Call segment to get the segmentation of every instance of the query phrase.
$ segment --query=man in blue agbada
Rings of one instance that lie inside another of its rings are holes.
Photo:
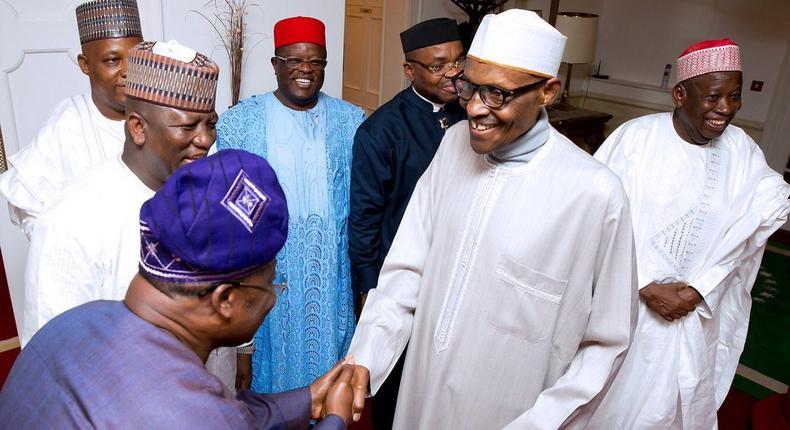
[[[285,197],[275,173],[264,159],[246,152],[232,149],[181,167],[140,210],[141,251],[138,274],[132,279],[124,301],[94,301],[65,312],[45,325],[21,352],[0,395],[0,422],[4,428],[204,428],[307,429],[311,419],[325,418],[313,428],[344,429],[351,416],[351,368],[340,363],[308,387],[274,395],[264,395],[242,390],[236,396],[203,366],[211,350],[248,341],[277,299],[274,283],[274,257],[286,242],[288,213]]]
[[[355,327],[349,267],[347,226],[351,157],[354,133],[365,117],[362,109],[321,93],[327,56],[324,24],[315,18],[295,17],[279,21],[274,28],[275,54],[271,60],[278,83],[276,91],[246,99],[224,113],[218,123],[217,149],[238,148],[266,157],[276,172],[289,203],[288,241],[277,257],[277,276],[288,283],[277,304],[256,335],[252,360],[239,356],[239,376],[245,379],[245,369],[252,367],[252,390],[259,392],[279,392],[302,386],[330,368],[347,350]]]

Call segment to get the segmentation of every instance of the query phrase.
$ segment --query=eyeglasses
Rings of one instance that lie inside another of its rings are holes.
[[[466,61],[466,57],[462,57],[453,62],[445,63],[440,63],[429,65],[427,65],[419,61],[406,58],[406,62],[413,63],[417,64],[424,68],[434,75],[439,76],[444,75],[451,70],[455,69],[459,70],[463,70]]]
[[[455,77],[451,78],[454,86],[460,99],[467,102],[471,100],[476,92],[480,95],[481,101],[488,107],[492,109],[499,109],[515,96],[526,93],[543,85],[549,78],[544,78],[536,82],[511,90],[507,90],[488,85],[477,85],[463,78],[462,74]]]
[[[197,293],[197,296],[201,298],[210,294],[220,286],[223,285],[229,285],[234,288],[251,288],[263,290],[269,290],[274,287],[276,294],[283,290],[287,287],[287,282],[281,275],[279,281],[275,275],[275,281],[270,286],[266,286],[242,283],[243,282],[218,282],[213,284],[207,288]]]
[[[302,64],[308,64],[312,70],[317,71],[324,70],[327,64],[327,60],[323,58],[319,58],[303,59],[295,57],[286,57],[276,56],[272,57],[284,62],[286,68],[291,69],[299,69]]]

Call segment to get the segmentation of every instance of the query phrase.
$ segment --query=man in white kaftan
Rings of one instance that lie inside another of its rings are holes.
[[[769,168],[759,147],[742,129],[729,124],[740,106],[741,77],[738,46],[724,40],[693,45],[679,60],[679,83],[673,91],[676,112],[655,114],[631,120],[617,129],[594,155],[621,177],[630,201],[635,238],[640,293],[639,320],[631,350],[591,426],[603,428],[642,429],[665,428],[716,429],[716,412],[728,393],[746,337],[751,301],[750,291],[755,281],[768,237],[784,223],[790,206],[787,199],[790,189],[779,174]],[[683,293],[690,292],[695,299],[683,311]],[[655,296],[674,293],[679,309],[673,309],[672,300]],[[682,64],[691,58],[696,64],[692,71]],[[719,60],[726,54],[733,63]]]
[[[370,389],[374,396],[409,341],[394,423],[395,429],[420,429],[583,428],[626,354],[635,322],[636,298],[632,238],[626,197],[616,176],[549,125],[545,110],[560,88],[556,78],[565,38],[533,13],[514,9],[485,18],[473,41],[463,75],[453,80],[470,118],[449,128],[431,165],[419,181],[381,271],[377,288],[370,292],[350,349],[358,365],[354,379],[356,410],[370,374]],[[516,49],[505,40],[519,40]]]
[[[203,55],[175,43],[146,43],[138,45],[130,51],[129,86],[127,90],[127,125],[129,136],[124,145],[123,154],[87,172],[47,206],[33,230],[25,278],[25,297],[20,343],[24,346],[41,327],[60,313],[87,302],[100,299],[119,300],[123,298],[130,280],[137,271],[140,253],[139,222],[139,209],[181,164],[203,157],[214,142],[217,116],[214,110],[214,95],[219,71],[216,65]],[[156,91],[174,91],[186,98],[205,93],[210,101],[194,106],[183,106],[179,100],[156,99]],[[152,87],[142,84],[160,63],[182,65]],[[204,73],[204,80],[192,80],[188,73]],[[180,61],[184,56],[191,57],[190,61]]]
[[[125,138],[124,129],[124,86],[126,75],[126,54],[129,48],[143,41],[137,8],[134,2],[115,0],[97,0],[78,6],[76,11],[82,51],[78,58],[80,70],[90,78],[91,93],[69,97],[58,104],[31,144],[8,158],[9,170],[0,176],[0,192],[8,201],[11,219],[29,238],[35,222],[48,201],[87,169],[121,155]]]
[[[67,310],[88,302],[101,299],[119,300],[125,296],[129,280],[136,274],[140,248],[139,229],[139,210],[142,204],[154,195],[154,191],[143,183],[118,155],[112,160],[90,170],[76,182],[65,188],[49,209],[43,212],[34,229],[25,280],[26,291],[20,340],[23,347],[41,327],[54,317]]]

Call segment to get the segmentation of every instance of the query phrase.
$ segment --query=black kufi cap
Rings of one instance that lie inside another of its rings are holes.
[[[446,18],[437,18],[421,22],[400,33],[400,36],[404,53],[425,47],[453,41],[460,41],[457,23],[454,19]]]

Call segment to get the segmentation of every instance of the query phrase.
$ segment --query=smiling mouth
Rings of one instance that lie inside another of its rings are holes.
[[[296,83],[298,87],[302,88],[306,88],[310,87],[313,81],[308,79],[300,78],[293,79]]]
[[[722,128],[726,126],[728,122],[728,120],[723,120],[705,119],[705,123],[709,125],[710,127],[720,129],[718,128]]]
[[[484,132],[492,129],[496,127],[496,125],[484,124],[479,123],[476,121],[470,119],[469,122],[470,128],[478,132]]]

